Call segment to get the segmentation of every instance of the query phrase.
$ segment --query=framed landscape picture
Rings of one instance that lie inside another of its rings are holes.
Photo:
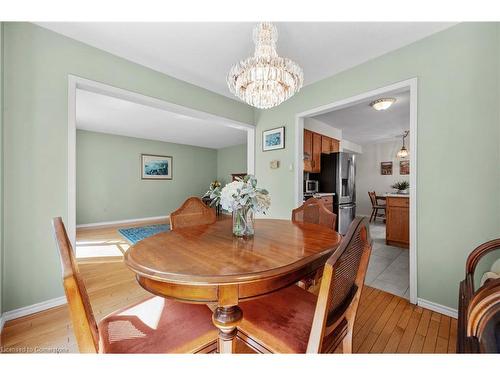
[[[390,162],[381,162],[381,175],[392,175],[393,162],[392,161]]]
[[[400,175],[409,175],[410,173],[410,161],[408,160],[403,160],[401,161],[400,162]]]
[[[285,149],[285,127],[281,127],[264,131],[263,130],[262,145],[263,151],[267,151],[281,149]]]
[[[141,154],[141,178],[149,180],[172,180],[172,157],[170,156],[155,155],[145,154]]]

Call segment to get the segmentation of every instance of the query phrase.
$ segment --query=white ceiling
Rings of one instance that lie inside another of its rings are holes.
[[[217,149],[247,143],[247,131],[230,127],[221,123],[199,119],[113,97],[78,89],[76,97],[76,121],[78,129],[162,141]]]
[[[351,106],[313,117],[324,123],[337,128],[342,129],[342,138],[361,145],[372,143],[376,143],[396,139],[400,139],[405,130],[409,130],[410,122],[410,106],[409,104],[410,94],[409,90],[403,92],[387,93],[383,95],[371,98]],[[384,111],[375,111],[369,104],[374,100],[382,97],[391,97],[396,98],[396,102],[388,109]]]
[[[54,31],[180,79],[232,98],[224,81],[232,64],[253,54],[252,30],[256,23],[208,23],[171,23],[67,22],[45,22],[37,24]],[[280,55],[294,60],[302,66],[306,85],[325,78],[423,38],[453,25],[452,23],[409,22],[405,23],[361,22],[285,22],[276,24],[279,34],[277,49]]]

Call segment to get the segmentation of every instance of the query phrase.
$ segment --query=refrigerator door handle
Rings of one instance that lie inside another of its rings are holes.
[[[351,209],[355,207],[357,205],[353,204],[349,204],[347,205],[339,205],[339,209]]]

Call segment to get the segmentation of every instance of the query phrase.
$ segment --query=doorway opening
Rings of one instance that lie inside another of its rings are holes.
[[[67,230],[79,261],[99,262],[120,260],[136,235],[146,235],[152,226],[157,230],[168,230],[168,214],[177,208],[190,196],[203,196],[213,181],[230,182],[232,173],[254,173],[255,157],[255,125],[243,123],[136,93],[74,76],[69,76],[68,105],[68,207]]]
[[[370,228],[374,246],[367,274],[366,284],[410,300],[411,303],[417,304],[417,203],[417,78],[413,78],[303,112],[296,115],[296,166],[295,185],[296,207],[311,195],[322,198],[337,215],[338,231],[344,231],[354,216],[366,216],[370,222]],[[389,98],[393,104],[387,110],[377,110],[371,105],[376,99]],[[403,137],[406,133],[405,148],[409,150],[409,155],[404,158],[399,152],[403,145]],[[398,189],[391,187],[402,181],[410,183],[408,189]]]

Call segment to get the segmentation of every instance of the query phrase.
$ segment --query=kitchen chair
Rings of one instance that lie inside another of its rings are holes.
[[[238,327],[238,337],[262,353],[332,353],[341,343],[344,353],[352,353],[352,339],[354,323],[371,251],[371,241],[366,218],[356,218],[351,224],[347,233],[340,245],[326,262],[320,287],[318,297],[294,285],[265,297],[241,303],[240,306],[243,311],[243,318]]]
[[[124,308],[110,314],[97,323],[95,319],[87,292],[79,271],[70,241],[61,218],[53,218],[53,228],[58,248],[62,268],[63,284],[68,303],[73,328],[80,352],[85,353],[198,353],[215,351],[218,334],[217,330],[212,323],[212,311],[205,305],[196,305],[182,303],[158,297],[151,297],[143,301]]]
[[[500,279],[487,279],[482,286],[476,290],[474,279],[476,267],[485,256],[490,255],[494,252],[500,250],[500,237],[482,244],[473,250],[467,259],[465,269],[465,279],[460,283],[459,294],[458,324],[457,331],[457,353],[500,353]]]
[[[209,207],[198,197],[190,197],[175,211],[170,214],[170,226],[171,230],[197,225],[213,224],[217,221],[215,210]]]
[[[335,230],[337,216],[325,207],[322,201],[315,198],[310,198],[299,207],[292,210],[292,222],[301,222],[317,224],[324,226],[331,229]],[[318,281],[321,277],[323,269],[320,269],[299,282],[300,286],[307,290]]]
[[[377,217],[383,218],[385,223],[385,219],[386,205],[384,204],[379,204],[375,191],[371,192],[368,192],[369,197],[372,205],[372,211],[369,222],[375,221]],[[383,214],[378,214],[378,210],[383,210]]]

